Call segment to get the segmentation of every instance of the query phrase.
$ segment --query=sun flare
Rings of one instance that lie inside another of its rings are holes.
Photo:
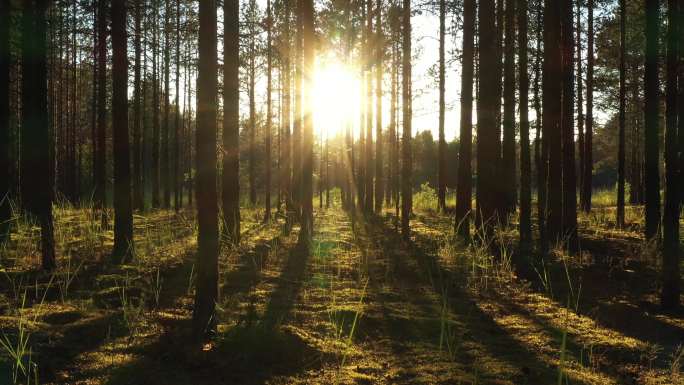
[[[349,68],[341,64],[327,61],[319,65],[314,75],[312,97],[313,95],[313,114],[316,133],[320,135],[331,137],[342,131],[351,121],[351,117],[355,115],[358,104],[353,102],[358,99],[358,78],[354,76]]]

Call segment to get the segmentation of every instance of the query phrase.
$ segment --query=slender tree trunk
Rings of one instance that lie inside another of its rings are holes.
[[[515,210],[516,202],[516,154],[515,131],[515,0],[505,0],[505,23],[504,59],[505,63],[504,68],[504,87],[503,94],[504,100],[502,158],[503,162],[502,169],[504,176],[503,186],[504,208],[502,220],[506,221],[509,214]]]
[[[256,106],[255,95],[256,73],[256,28],[255,24],[257,21],[253,20],[254,16],[251,16],[249,31],[249,64],[248,68],[249,74],[248,94],[249,98],[249,166],[248,172],[249,182],[249,196],[251,205],[255,205],[257,201],[256,174]],[[255,12],[256,8],[255,0],[250,0],[250,13]]]
[[[644,109],[645,115],[645,201],[645,233],[647,241],[657,237],[659,231],[660,217],[660,187],[659,164],[659,146],[658,142],[660,117],[659,108],[659,93],[658,56],[659,46],[658,42],[660,18],[659,0],[645,0],[646,24],[645,79],[645,93],[644,97],[645,105]]]
[[[562,167],[562,106],[561,102],[563,73],[562,69],[561,23],[561,13],[556,2],[549,0],[545,0],[544,17],[544,57],[543,80],[543,135],[548,144],[547,213],[547,229],[548,241],[554,242],[560,240],[562,235],[563,204]]]
[[[282,54],[281,71],[283,78],[283,121],[281,121],[283,137],[281,144],[283,149],[282,154],[282,164],[280,178],[286,207],[288,227],[291,223],[291,213],[293,209],[291,178],[292,173],[291,160],[291,88],[291,44],[290,29],[291,1],[287,0],[284,5],[284,26],[283,49]]]
[[[10,193],[12,160],[10,156],[11,141],[10,130],[10,69],[11,63],[10,40],[10,29],[11,21],[10,16],[11,8],[11,4],[10,0],[0,0],[0,245],[10,239],[10,220],[11,216]]]
[[[626,27],[626,0],[619,0],[620,24],[620,59],[619,70],[620,74],[619,87],[619,100],[618,145],[618,176],[616,221],[618,228],[623,228],[625,223],[625,158],[626,154],[625,137],[626,107],[626,85],[625,81],[626,77],[625,61]]]
[[[562,4],[561,28],[562,62],[562,116],[561,127],[562,133],[563,203],[562,226],[563,236],[567,241],[567,246],[571,252],[575,252],[579,249],[577,226],[577,180],[576,173],[574,115],[574,86],[575,82],[574,75],[574,46],[573,5],[572,0],[565,0]]]
[[[470,222],[472,206],[472,121],[474,66],[474,43],[476,8],[476,0],[464,0],[463,27],[463,40],[461,86],[460,139],[458,170],[457,176],[458,180],[457,188],[455,230],[463,239],[470,240]]]
[[[160,146],[159,142],[160,136],[159,103],[159,66],[158,59],[159,37],[158,26],[159,16],[158,12],[159,4],[159,0],[153,0],[152,4],[154,15],[154,19],[152,24],[153,32],[153,73],[152,77],[153,97],[152,105],[153,113],[153,125],[151,159],[152,167],[152,208],[159,208],[161,204],[160,189],[160,161],[159,156]]]
[[[98,0],[98,82],[98,107],[97,142],[95,158],[94,180],[95,178],[94,205],[96,209],[104,209],[105,205],[106,189],[106,106],[106,59],[107,49],[106,45],[107,29],[106,21],[107,19],[107,2],[103,0]]]
[[[170,0],[165,0],[163,30],[164,28],[164,52],[163,56],[164,64],[164,109],[161,145],[161,173],[162,189],[164,190],[163,201],[163,207],[169,209],[171,204],[171,187],[169,158],[170,150],[169,146],[170,128],[170,98],[169,94],[170,90],[170,57],[171,53],[169,20],[170,16]]]
[[[517,4],[518,8],[517,13],[519,61],[518,65],[519,75],[519,108],[520,130],[520,166],[521,170],[520,181],[520,221],[519,225],[520,241],[520,249],[523,255],[529,252],[532,240],[531,221],[531,163],[529,137],[528,102],[529,83],[528,68],[528,15],[527,0],[518,0]]]
[[[25,177],[21,179],[21,188],[22,202],[27,212],[38,220],[41,230],[41,246],[42,268],[49,271],[55,269],[56,265],[53,218],[52,209],[53,195],[51,159],[50,161],[51,148],[54,144],[51,136],[48,119],[47,90],[47,33],[46,12],[48,5],[47,0],[24,0],[24,7],[21,21],[22,25],[22,73],[32,76],[22,76],[21,103],[22,119],[21,130],[21,176],[47,176],[45,177]]]
[[[240,190],[239,185],[239,90],[239,1],[224,1],[224,88],[223,101],[224,107],[223,134],[222,180],[223,234],[231,243],[238,244],[240,240],[240,222],[239,197]]]
[[[547,203],[546,199],[547,183],[546,185],[548,167],[547,146],[547,137],[542,137],[543,121],[543,114],[541,108],[542,104],[540,96],[540,83],[542,80],[542,56],[541,45],[543,38],[542,30],[543,28],[543,0],[538,0],[535,2],[536,10],[536,38],[535,61],[534,98],[535,120],[535,158],[537,177],[537,214],[539,234],[539,250],[542,255],[546,254],[546,249],[548,245],[546,227],[546,207]]]
[[[304,112],[302,140],[302,211],[301,228],[299,238],[300,244],[305,245],[309,247],[312,239],[314,226],[313,219],[313,186],[312,182],[313,172],[313,118],[312,114],[313,103],[312,92],[314,69],[314,57],[315,53],[314,48],[315,41],[314,20],[314,9],[313,0],[300,0],[300,4],[302,16],[302,23],[303,37],[302,41],[303,53],[303,83],[304,95],[303,106]]]
[[[126,16],[126,0],[112,0],[111,17],[112,21],[111,25],[113,54],[112,59],[113,94],[112,101],[112,120],[114,131],[114,208],[115,212],[114,231],[114,243],[112,258],[115,263],[126,263],[130,261],[133,254],[133,230],[131,190],[129,140],[128,123],[128,74]]]
[[[133,205],[135,209],[141,210],[143,206],[142,188],[142,182],[144,179],[141,172],[142,167],[141,134],[141,93],[142,89],[141,84],[141,56],[142,50],[141,46],[142,18],[141,14],[143,5],[141,0],[134,0],[135,21],[134,44],[135,57],[134,70],[133,133]]]
[[[446,4],[445,0],[439,0],[439,18],[440,22],[439,33],[439,124],[438,165],[438,209],[445,212],[446,204],[446,155],[445,124],[445,56]]]
[[[267,96],[266,126],[265,141],[265,150],[266,154],[265,161],[265,212],[264,221],[270,221],[271,217],[271,180],[272,156],[271,152],[272,132],[272,70],[271,37],[271,4],[270,0],[267,0],[267,14],[266,18],[267,38]]]
[[[583,88],[582,45],[582,28],[581,19],[582,13],[581,8],[582,6],[580,1],[576,1],[576,36],[577,70],[576,74],[577,94],[577,129],[578,141],[577,146],[579,159],[578,178],[580,197],[580,206],[583,206],[584,198],[583,186],[585,155],[585,146],[583,104]]]
[[[303,54],[302,49],[303,25],[300,2],[304,0],[295,0],[296,17],[295,26],[296,24],[295,40],[294,99],[292,147],[292,181],[291,183],[295,215],[300,221],[302,206],[302,187],[301,183],[302,163],[302,88]]]
[[[365,154],[365,198],[364,209],[366,213],[372,212],[374,204],[374,167],[373,144],[373,71],[373,48],[374,44],[373,31],[373,0],[366,0],[367,13],[366,48],[367,61],[366,70],[366,129]]]
[[[587,6],[588,8],[588,23],[587,36],[588,40],[587,53],[587,99],[585,133],[584,137],[585,145],[584,156],[585,158],[583,171],[584,175],[582,179],[583,200],[582,208],[586,213],[590,212],[592,203],[592,188],[593,184],[592,180],[593,172],[593,101],[594,79],[594,19],[593,15],[594,7],[594,0],[588,0]]]
[[[411,47],[411,0],[403,0],[402,17],[402,31],[403,42],[402,47],[403,51],[402,58],[402,100],[403,106],[402,161],[402,194],[401,217],[401,228],[403,236],[406,240],[410,239],[410,217],[412,209],[412,148],[411,144],[412,140],[412,108],[411,75],[412,71],[411,56],[412,52]]]
[[[499,205],[498,196],[499,177],[497,173],[500,162],[498,129],[497,119],[500,103],[497,99],[500,81],[494,76],[482,76],[479,80],[477,111],[478,118],[477,133],[477,161],[478,171],[477,186],[478,226],[484,228],[487,232],[491,232],[497,220],[497,214]],[[479,69],[482,74],[496,74],[499,63],[497,44],[497,31],[495,23],[495,7],[494,0],[481,0],[479,6]]]
[[[674,309],[680,305],[680,253],[679,218],[680,214],[679,179],[680,175],[678,153],[678,113],[677,108],[678,90],[677,83],[679,60],[679,40],[681,36],[679,30],[679,0],[668,0],[667,21],[668,26],[666,39],[667,45],[666,74],[666,119],[665,142],[665,204],[663,216],[662,286],[660,299],[661,305],[664,309]]]
[[[384,72],[384,39],[382,29],[381,17],[382,9],[382,0],[377,0],[376,15],[376,29],[375,38],[376,61],[375,65],[376,87],[376,138],[375,181],[375,212],[379,213],[382,209],[384,194],[383,163],[383,151],[382,116],[382,99],[383,95],[382,88],[382,84]]]
[[[215,305],[218,295],[218,254],[219,250],[218,233],[216,173],[217,97],[217,35],[216,28],[217,20],[216,11],[217,7],[214,0],[207,0],[199,2],[199,61],[197,87],[197,124],[196,137],[197,183],[196,187],[198,214],[198,247],[196,267],[197,271],[195,301],[193,312],[193,332],[199,342],[211,331],[215,329],[216,322],[215,313]]]
[[[181,208],[182,202],[181,193],[182,195],[182,188],[180,184],[180,147],[181,123],[179,99],[180,83],[180,0],[176,0],[176,27],[175,68],[175,115],[173,143],[173,162],[172,185],[174,193],[174,207],[177,212]]]

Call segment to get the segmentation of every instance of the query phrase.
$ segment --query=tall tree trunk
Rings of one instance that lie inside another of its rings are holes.
[[[474,66],[474,43],[476,8],[476,0],[464,0],[463,27],[463,40],[461,86],[460,137],[459,158],[458,163],[455,229],[460,236],[466,240],[470,238],[470,222],[472,206],[472,121]]]
[[[575,252],[579,249],[577,226],[577,184],[575,150],[574,109],[574,83],[574,46],[573,5],[572,0],[565,0],[562,4],[561,29],[561,43],[563,48],[562,59],[562,76],[563,81],[562,96],[562,116],[561,127],[562,131],[563,181],[563,235],[567,240],[569,250]]]
[[[303,105],[304,113],[302,139],[302,209],[301,228],[299,238],[300,244],[310,246],[313,234],[313,186],[312,182],[313,172],[313,103],[312,93],[314,69],[314,46],[315,42],[314,19],[314,9],[313,0],[300,0],[303,35],[302,43],[303,51],[303,86],[304,94]]]
[[[582,1],[576,1],[576,36],[577,70],[576,74],[577,94],[577,130],[578,140],[577,147],[579,160],[578,169],[578,178],[580,197],[580,206],[583,206],[584,193],[582,188],[583,184],[585,156],[584,152],[585,150],[583,103],[583,84],[582,49],[582,26],[581,21],[582,13],[581,9],[582,5]]]
[[[445,124],[445,55],[446,5],[445,0],[439,0],[439,18],[440,22],[439,33],[439,123],[438,166],[438,209],[443,212],[446,207],[446,155]]]
[[[282,94],[283,104],[283,121],[281,122],[283,137],[281,144],[283,149],[282,154],[282,160],[281,173],[279,177],[283,191],[287,216],[286,215],[288,227],[291,223],[292,202],[291,183],[291,177],[292,173],[291,162],[291,97],[291,43],[290,30],[291,0],[286,0],[284,6],[284,26],[283,49],[282,53],[281,72],[283,79],[283,90]]]
[[[295,47],[294,84],[294,99],[292,149],[292,192],[295,215],[299,221],[301,216],[302,202],[302,187],[301,183],[302,163],[302,88],[303,54],[302,49],[303,27],[300,0],[294,0],[296,16]]]
[[[587,53],[587,97],[585,133],[584,138],[585,143],[584,158],[584,169],[581,171],[585,174],[582,179],[583,200],[582,208],[586,213],[590,212],[592,203],[592,188],[593,184],[592,180],[593,172],[593,101],[594,79],[594,19],[593,15],[594,7],[594,0],[588,0],[587,6],[588,8],[588,23],[587,36],[588,40]]]
[[[365,165],[365,197],[364,210],[368,213],[372,212],[374,201],[374,187],[373,136],[373,66],[373,43],[375,39],[373,37],[373,0],[366,0],[367,13],[366,46],[366,116]]]
[[[382,117],[382,99],[383,95],[382,88],[382,84],[384,72],[384,40],[381,21],[382,5],[382,0],[377,0],[375,29],[376,27],[375,39],[376,61],[375,65],[376,87],[376,145],[375,174],[375,212],[379,213],[382,209],[384,194],[383,163],[383,152]]]
[[[249,49],[248,68],[249,78],[248,82],[249,110],[249,161],[248,165],[249,189],[249,197],[251,205],[255,205],[257,201],[256,176],[256,105],[255,97],[256,71],[256,25],[257,21],[255,20],[256,4],[255,0],[251,0],[249,5],[250,9],[249,32]]]
[[[267,0],[267,14],[266,18],[267,38],[267,97],[266,125],[265,140],[265,196],[265,209],[264,222],[270,221],[271,217],[271,180],[272,156],[271,152],[272,132],[272,70],[271,37],[271,1]]]
[[[142,89],[141,84],[141,57],[142,49],[141,44],[142,20],[142,0],[134,0],[135,21],[134,44],[135,57],[134,70],[133,133],[132,132],[133,141],[133,207],[138,210],[142,210],[143,205],[142,186],[143,177],[141,172],[142,168],[141,131],[141,93]]]
[[[540,87],[542,79],[542,56],[541,45],[543,38],[543,0],[538,0],[535,2],[536,14],[536,25],[535,38],[536,42],[534,72],[535,70],[534,89],[535,131],[535,160],[537,176],[537,215],[539,234],[539,248],[540,254],[545,255],[548,244],[546,228],[547,182],[546,184],[548,167],[547,137],[542,137],[543,119],[543,114],[541,108],[542,104],[540,96]]]
[[[47,33],[46,12],[49,2],[45,0],[24,0],[24,7],[22,17],[22,73],[32,76],[22,76],[21,103],[22,118],[21,147],[21,186],[22,203],[29,214],[37,219],[41,229],[41,246],[42,266],[43,270],[54,270],[56,266],[53,218],[52,207],[53,198],[52,173],[50,155],[53,144],[48,121],[47,88]],[[41,178],[28,176],[47,176]]]
[[[412,80],[411,47],[411,0],[403,0],[402,15],[402,36],[403,40],[402,49],[402,93],[403,121],[402,144],[402,194],[401,217],[401,228],[404,239],[410,239],[410,217],[412,209],[412,148],[411,144],[412,140],[412,100],[411,84]]]
[[[646,38],[645,65],[645,93],[644,97],[645,105],[644,109],[645,115],[645,198],[645,234],[647,240],[651,240],[658,236],[660,220],[660,187],[659,164],[659,123],[660,119],[659,110],[659,90],[658,59],[659,43],[658,45],[660,16],[659,0],[645,0],[646,22],[645,34]]]
[[[11,216],[10,193],[12,159],[10,157],[11,142],[10,129],[10,69],[11,63],[10,40],[10,29],[11,21],[10,16],[11,8],[11,4],[10,0],[0,0],[0,244],[10,239],[10,220]]]
[[[159,65],[158,61],[159,41],[159,33],[158,28],[159,14],[158,10],[159,6],[159,0],[153,0],[152,4],[154,15],[154,19],[152,24],[153,32],[153,73],[152,77],[153,97],[152,105],[153,115],[153,125],[151,157],[152,179],[152,208],[159,208],[161,204],[160,187],[160,161],[159,156],[160,146],[159,142],[160,136],[160,124],[159,115],[160,111],[159,94]]]
[[[666,71],[666,120],[665,143],[665,204],[663,216],[662,286],[660,299],[661,305],[664,309],[673,309],[679,306],[680,300],[680,253],[679,218],[680,214],[679,179],[680,175],[678,153],[678,138],[677,83],[679,60],[679,40],[681,36],[679,32],[679,0],[668,0],[667,21],[667,48]]]
[[[562,107],[561,103],[563,78],[562,63],[561,32],[561,14],[555,1],[545,0],[544,17],[544,52],[543,85],[543,136],[548,143],[547,202],[547,220],[546,224],[548,241],[553,242],[560,240],[562,233],[563,204],[562,185]]]
[[[163,29],[164,29],[164,102],[163,129],[161,141],[161,171],[162,189],[164,190],[163,203],[163,208],[170,208],[171,196],[171,188],[170,174],[169,155],[170,151],[169,146],[170,129],[169,125],[170,121],[170,98],[169,94],[170,90],[170,57],[171,53],[169,20],[170,16],[170,0],[165,0]]]
[[[240,190],[239,185],[239,90],[239,1],[224,1],[224,88],[223,101],[224,107],[223,134],[222,180],[223,234],[231,243],[238,244],[240,240],[240,222],[239,197]]]
[[[126,0],[113,0],[111,10],[112,52],[113,50],[112,63],[113,94],[112,99],[112,121],[114,132],[114,208],[115,212],[114,231],[114,242],[112,258],[115,263],[126,263],[130,261],[133,254],[133,227],[131,193],[129,140],[128,121],[128,74],[126,16]]]
[[[176,34],[175,41],[176,45],[175,50],[175,71],[175,117],[173,143],[173,162],[172,185],[174,193],[174,207],[177,212],[182,204],[182,197],[181,199],[182,189],[180,183],[180,140],[181,132],[179,95],[180,87],[180,1],[182,0],[176,0]]]
[[[106,189],[106,105],[106,62],[107,48],[106,44],[107,30],[107,2],[103,0],[98,0],[98,81],[98,103],[97,143],[95,157],[94,180],[95,178],[94,206],[98,209],[104,209],[105,205]]]
[[[531,221],[531,163],[529,137],[528,102],[529,83],[528,68],[528,15],[527,17],[528,7],[527,0],[518,0],[517,4],[518,8],[517,21],[518,28],[519,90],[520,147],[520,219],[519,223],[520,243],[520,249],[524,256],[529,252],[532,240]]]
[[[505,0],[505,15],[504,68],[504,87],[503,94],[504,102],[503,125],[502,162],[503,182],[503,205],[502,220],[507,221],[508,215],[515,210],[516,200],[516,154],[515,131],[515,63],[515,0]]]
[[[480,76],[479,81],[477,112],[478,117],[477,134],[477,163],[478,171],[477,186],[478,226],[483,228],[488,232],[492,231],[496,221],[500,204],[498,200],[499,180],[497,173],[500,162],[498,129],[497,119],[500,103],[497,99],[500,82],[496,76]],[[495,7],[494,0],[481,0],[479,6],[479,71],[483,74],[496,74],[500,65],[497,46],[497,31],[495,23]]]
[[[216,173],[217,99],[217,33],[216,28],[217,20],[216,11],[217,7],[214,0],[207,0],[199,2],[199,61],[197,87],[197,122],[196,137],[197,181],[196,186],[198,217],[198,234],[197,271],[195,301],[193,312],[193,334],[199,342],[216,327],[215,306],[218,295],[218,254],[219,250],[218,233]]]
[[[616,223],[619,228],[623,228],[625,223],[625,158],[626,154],[625,137],[626,107],[626,85],[625,81],[626,77],[625,63],[626,25],[626,0],[619,0],[620,24],[620,49],[619,70],[620,74],[619,87],[619,106],[618,139],[618,177]]]

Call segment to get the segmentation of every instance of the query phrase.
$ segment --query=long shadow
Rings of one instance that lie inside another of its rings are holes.
[[[447,292],[447,299],[450,310],[465,324],[467,329],[461,333],[464,339],[483,345],[490,357],[504,361],[519,370],[518,377],[514,379],[516,383],[551,383],[557,379],[557,370],[539,358],[534,352],[513,338],[487,314],[480,310],[467,292],[458,282],[464,282],[453,272],[442,267],[433,253],[427,250],[436,250],[437,240],[416,236],[416,242],[405,242],[394,228],[387,225],[385,221],[375,220],[370,229],[375,231],[370,236],[379,241],[380,249],[390,253],[390,259],[394,259],[395,271],[400,282],[422,282],[431,286],[438,298],[445,300],[443,294]],[[477,355],[463,349],[458,351],[456,360],[466,367],[473,367],[476,372],[479,358]],[[400,261],[394,250],[401,248],[404,254],[412,256],[413,261],[417,264],[416,269],[408,265],[408,261]],[[406,331],[396,327],[387,329],[394,341],[400,341],[404,339]],[[394,345],[397,354],[405,354],[403,345],[399,342]],[[421,302],[428,303],[433,300],[424,297]],[[439,313],[434,315],[439,319]]]
[[[261,277],[260,273],[269,262],[272,262],[268,260],[272,250],[276,250],[284,245],[281,235],[277,235],[270,239],[259,243],[250,250],[238,255],[238,267],[223,275],[221,289],[222,297],[248,292],[261,281]]]

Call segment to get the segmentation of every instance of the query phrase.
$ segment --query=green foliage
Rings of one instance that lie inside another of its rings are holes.
[[[414,208],[415,209],[423,211],[433,211],[437,210],[437,204],[438,198],[435,189],[430,186],[426,181],[420,186],[420,190],[414,194],[413,200]]]

